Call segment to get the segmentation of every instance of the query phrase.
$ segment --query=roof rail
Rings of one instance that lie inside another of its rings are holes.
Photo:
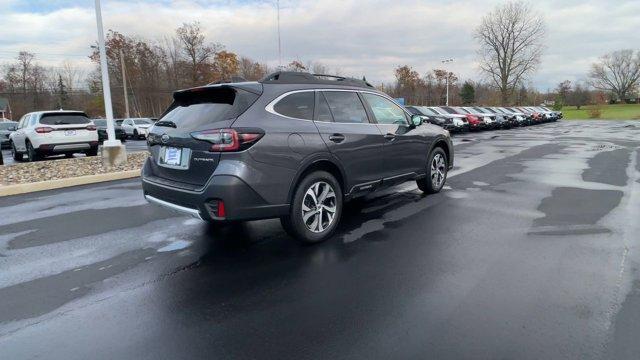
[[[258,82],[265,83],[294,84],[310,84],[345,85],[359,87],[374,88],[371,84],[366,81],[353,78],[332,75],[320,74],[315,74],[304,72],[283,71],[279,71],[268,75]]]

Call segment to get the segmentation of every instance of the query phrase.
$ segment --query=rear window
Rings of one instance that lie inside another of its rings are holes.
[[[279,101],[274,107],[274,111],[282,115],[293,118],[311,120],[313,119],[313,115],[315,99],[315,95],[313,91],[308,91],[304,92],[301,92],[290,94]]]
[[[209,124],[225,120],[235,119],[248,109],[257,99],[260,95],[240,89],[228,87],[216,87],[212,88],[200,88],[194,91],[179,92],[174,95],[174,102],[160,119],[160,121],[170,121],[176,124],[178,128],[187,130],[194,129],[199,129]]]
[[[71,113],[59,114],[52,113],[48,114],[43,114],[40,119],[40,124],[47,125],[80,125],[89,124],[90,120],[85,114],[81,113]]]

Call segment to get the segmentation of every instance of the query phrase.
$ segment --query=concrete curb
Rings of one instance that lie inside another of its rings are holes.
[[[135,178],[140,176],[141,170],[130,170],[128,171],[91,175],[62,179],[30,183],[0,186],[0,197],[56,189],[96,183]]]

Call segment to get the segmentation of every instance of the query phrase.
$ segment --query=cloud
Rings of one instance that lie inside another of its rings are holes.
[[[365,75],[373,82],[392,81],[395,66],[409,64],[422,73],[441,65],[440,60],[453,57],[456,61],[448,67],[465,78],[479,78],[476,60],[477,45],[472,34],[483,15],[500,2],[487,0],[471,1],[397,1],[313,0],[290,1],[282,0],[281,22],[283,53],[286,62],[294,59],[319,61],[348,74],[359,76]],[[105,28],[160,41],[163,37],[172,36],[175,28],[184,22],[201,21],[209,39],[224,44],[230,50],[262,62],[278,64],[275,1],[188,1],[184,0],[142,1],[102,0]],[[564,79],[577,80],[585,76],[591,62],[606,52],[632,46],[637,47],[637,30],[640,24],[640,1],[634,1],[561,1],[536,1],[533,7],[545,17],[547,24],[546,52],[539,70],[531,80],[539,89],[551,88]],[[43,54],[40,60],[52,63],[63,61],[59,54],[69,54],[70,59],[89,66],[82,55],[90,52],[89,47],[96,39],[95,15],[92,2],[67,0],[23,2],[9,0],[0,3],[4,13],[3,28],[13,30],[0,33],[0,60],[6,60],[10,53],[24,49]]]

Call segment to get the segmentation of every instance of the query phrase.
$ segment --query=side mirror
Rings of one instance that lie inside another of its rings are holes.
[[[422,125],[423,121],[421,116],[417,115],[413,115],[411,119],[411,121],[414,126],[418,126]]]

